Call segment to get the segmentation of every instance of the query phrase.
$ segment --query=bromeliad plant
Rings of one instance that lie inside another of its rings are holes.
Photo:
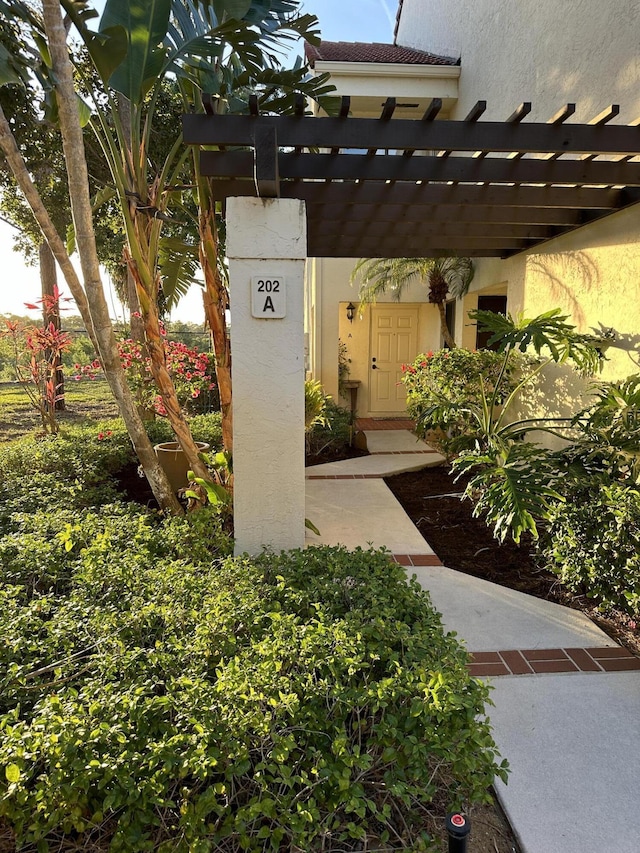
[[[552,505],[563,500],[558,485],[565,469],[553,453],[526,439],[533,430],[567,439],[576,435],[574,419],[546,417],[509,419],[517,402],[532,385],[541,372],[551,363],[570,363],[583,374],[593,374],[601,368],[602,356],[592,336],[577,333],[558,308],[531,319],[507,317],[487,311],[469,312],[483,329],[493,332],[488,345],[497,344],[502,360],[497,378],[490,392],[480,383],[479,400],[448,404],[443,399],[438,407],[444,418],[449,404],[451,417],[462,414],[475,424],[474,449],[464,449],[453,463],[454,472],[471,476],[464,494],[475,502],[474,515],[485,515],[488,524],[493,525],[495,535],[502,542],[509,533],[517,543],[526,530],[534,537],[538,536],[537,521],[548,517]],[[523,370],[514,387],[508,390],[509,362],[515,350],[524,353],[531,349],[535,352],[536,362]]]

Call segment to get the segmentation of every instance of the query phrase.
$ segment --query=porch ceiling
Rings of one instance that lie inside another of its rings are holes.
[[[201,165],[203,174],[210,176],[215,197],[246,196],[297,198],[306,200],[308,223],[308,254],[317,257],[435,257],[445,255],[509,257],[640,201],[640,127],[608,124],[620,111],[615,104],[585,125],[568,122],[576,107],[569,103],[546,123],[525,122],[532,105],[524,102],[505,122],[481,121],[487,103],[479,101],[464,121],[436,120],[443,103],[434,98],[421,120],[392,119],[396,102],[388,98],[379,119],[349,118],[349,98],[343,98],[340,117],[312,117],[304,115],[304,101],[298,101],[296,116],[260,116],[254,97],[251,116],[185,115],[183,121],[185,143],[202,146]]]

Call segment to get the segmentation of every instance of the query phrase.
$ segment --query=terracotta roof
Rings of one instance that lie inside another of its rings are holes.
[[[385,43],[334,42],[328,41],[322,41],[317,47],[305,42],[305,53],[311,67],[315,67],[315,61],[378,63],[388,63],[426,65],[456,65],[457,61],[449,57],[444,57],[413,49]]]

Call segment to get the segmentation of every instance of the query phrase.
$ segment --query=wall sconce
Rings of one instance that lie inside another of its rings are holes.
[[[352,323],[354,318],[355,312],[355,306],[351,303],[353,302],[349,302],[346,309],[346,315],[349,322]]]

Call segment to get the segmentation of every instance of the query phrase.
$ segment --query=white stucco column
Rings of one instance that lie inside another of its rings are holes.
[[[235,552],[256,554],[268,548],[278,551],[304,546],[305,490],[304,453],[304,330],[303,326],[304,270],[307,250],[305,205],[303,201],[286,199],[230,198],[227,202],[227,255],[229,262],[231,305],[231,341],[233,378],[234,502]]]

